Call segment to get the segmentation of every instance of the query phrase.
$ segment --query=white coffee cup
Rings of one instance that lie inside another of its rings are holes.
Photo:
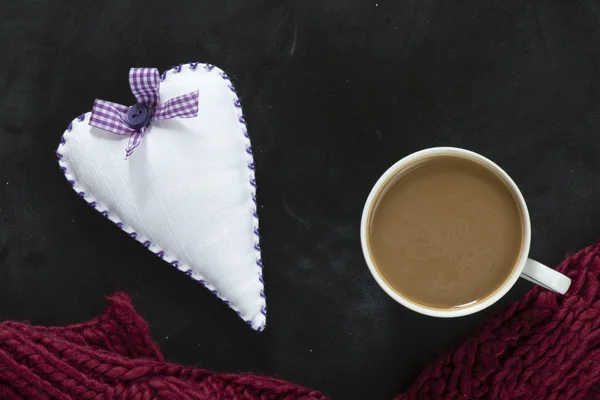
[[[361,222],[361,242],[364,256],[367,264],[374,278],[384,291],[395,300],[406,307],[422,314],[438,317],[457,317],[472,314],[490,306],[496,302],[510,290],[520,276],[545,288],[564,295],[568,290],[571,284],[570,278],[538,262],[528,258],[531,238],[531,229],[529,213],[524,199],[517,186],[504,170],[488,159],[476,153],[464,149],[449,147],[439,147],[422,150],[407,156],[396,163],[383,174],[374,186],[369,195],[363,210]],[[424,157],[432,157],[438,155],[453,155],[474,160],[484,165],[501,177],[513,193],[518,203],[522,213],[523,229],[523,241],[516,267],[510,276],[498,290],[490,296],[483,300],[472,305],[458,308],[440,309],[428,308],[417,304],[404,297],[385,282],[375,266],[368,244],[369,218],[377,196],[387,185],[392,178],[414,162]]]

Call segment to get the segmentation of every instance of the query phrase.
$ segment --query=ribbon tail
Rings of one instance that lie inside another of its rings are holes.
[[[89,121],[89,125],[106,131],[120,135],[126,135],[134,133],[135,130],[126,125],[125,119],[129,107],[103,100],[96,99],[93,107]]]
[[[140,144],[145,132],[146,128],[147,127],[144,127],[134,132],[130,137],[127,149],[126,150],[126,158],[130,157],[133,153],[133,152],[139,145]]]
[[[198,116],[198,110],[199,90],[175,97],[160,105],[154,108],[153,119],[160,120],[158,119],[185,118],[190,118]]]

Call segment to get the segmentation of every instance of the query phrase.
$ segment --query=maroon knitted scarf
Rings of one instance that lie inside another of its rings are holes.
[[[147,324],[134,310],[128,297],[122,293],[109,298],[110,305],[100,317],[87,323],[58,328],[35,327],[10,321],[0,324],[0,399],[104,399],[275,400],[328,400],[321,394],[281,380],[248,374],[216,374],[206,370],[175,365],[165,362],[159,350],[149,336]],[[600,399],[600,241],[565,260],[557,269],[570,277],[574,281],[566,297],[536,287],[520,301],[509,306],[505,312],[492,319],[473,337],[469,339],[453,352],[440,357],[425,368],[411,388],[395,400],[479,399],[520,400],[581,400]]]
[[[0,325],[0,399],[68,399],[203,400],[328,400],[321,394],[281,380],[249,374],[218,374],[202,369],[181,366],[165,362],[159,349],[151,340],[146,322],[135,312],[128,297],[121,293],[109,298],[110,305],[101,316],[87,323],[57,328],[35,327],[24,323],[6,322]]]

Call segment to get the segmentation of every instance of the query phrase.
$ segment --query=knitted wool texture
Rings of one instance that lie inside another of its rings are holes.
[[[557,269],[572,279],[572,284],[567,294],[562,296],[538,287],[529,292],[520,302],[513,303],[505,311],[488,322],[479,332],[477,336],[466,341],[455,351],[440,357],[424,369],[410,390],[395,400],[455,399],[544,400],[587,400],[600,399],[600,296],[599,290],[600,267],[600,241],[593,245],[566,259]]]
[[[66,399],[205,400],[328,400],[321,394],[281,380],[249,374],[216,374],[203,369],[181,366],[165,362],[159,349],[151,340],[146,322],[135,312],[128,297],[123,293],[109,298],[110,304],[101,316],[87,323],[55,328],[37,327],[22,323],[8,322],[0,324],[0,399]]]
[[[522,301],[511,304],[506,311],[489,321],[476,336],[468,340],[455,351],[440,357],[426,368],[408,391],[395,400],[474,399],[527,400],[581,400],[600,399],[600,241],[565,260],[557,269],[572,279],[572,286],[564,297],[537,287],[528,293]],[[164,362],[159,350],[149,337],[147,324],[134,310],[127,295],[119,294],[109,299],[111,303],[103,315],[88,323],[59,328],[47,328],[12,322],[0,323],[0,398],[5,399],[141,399],[298,400],[327,400],[323,395],[280,380],[247,374],[218,375],[202,369],[188,368]]]

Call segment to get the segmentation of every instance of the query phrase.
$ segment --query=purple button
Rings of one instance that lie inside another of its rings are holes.
[[[150,108],[145,104],[141,103],[137,103],[129,108],[127,115],[126,123],[130,128],[135,129],[139,129],[143,127],[148,125],[151,119],[152,113]]]

